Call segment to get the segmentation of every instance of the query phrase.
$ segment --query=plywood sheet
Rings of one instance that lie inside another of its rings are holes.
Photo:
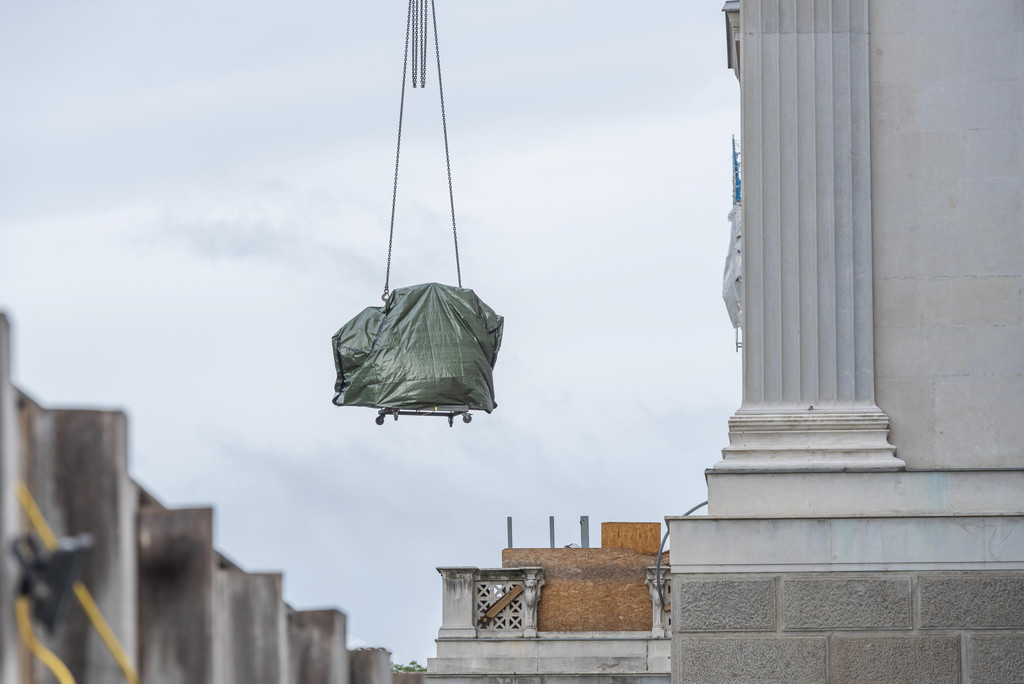
[[[604,522],[601,526],[601,545],[603,549],[613,549],[618,548],[633,549],[639,553],[656,554],[660,547],[661,523],[636,523]]]
[[[652,626],[652,606],[646,582],[646,568],[655,565],[656,553],[644,554],[625,548],[603,549],[504,549],[502,556],[502,567],[544,567],[545,582],[538,605],[538,630],[543,631],[649,631]],[[662,564],[667,568],[669,555],[666,551]]]

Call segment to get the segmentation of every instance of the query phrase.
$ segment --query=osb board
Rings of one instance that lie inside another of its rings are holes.
[[[629,549],[586,549],[562,548],[558,549],[504,549],[502,556],[502,567],[543,567],[545,580],[538,606],[538,629],[542,631],[649,631],[652,626],[652,605],[646,581],[646,568],[656,564],[657,553],[641,554]],[[662,560],[663,567],[667,568],[669,561],[667,551]]]
[[[656,554],[660,547],[661,523],[637,523],[603,522],[601,526],[601,546],[605,549],[621,548],[634,550],[640,553]]]

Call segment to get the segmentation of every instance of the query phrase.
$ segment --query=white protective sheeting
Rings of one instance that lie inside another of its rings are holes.
[[[742,276],[742,204],[736,203],[729,214],[731,229],[728,253],[726,259],[723,280],[723,297],[732,323],[735,329],[742,327],[743,303]]]

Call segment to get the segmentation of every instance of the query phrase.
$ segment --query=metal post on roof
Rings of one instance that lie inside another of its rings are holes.
[[[581,548],[589,548],[589,516],[580,516],[581,536]]]
[[[512,517],[508,515],[507,520],[507,548],[513,548],[513,530]]]
[[[550,548],[555,548],[555,527],[554,516],[549,516],[549,524],[550,544]]]

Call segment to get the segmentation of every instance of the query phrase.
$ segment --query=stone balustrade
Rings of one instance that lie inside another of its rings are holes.
[[[538,567],[481,569],[473,567],[443,567],[438,569],[443,581],[442,625],[439,631],[439,638],[457,638],[516,637],[533,638],[537,636],[537,606],[544,581],[544,570]],[[505,604],[496,611],[492,611],[500,602]]]
[[[438,571],[442,577],[442,624],[438,634],[439,638],[537,638],[537,606],[541,599],[541,589],[545,582],[543,568],[533,567],[483,569],[472,567],[439,567]],[[661,639],[671,637],[671,584],[669,566],[662,567],[660,579],[661,593],[659,597],[656,566],[647,567],[646,582],[651,597],[652,623],[650,638]],[[492,609],[505,602],[495,613]]]

